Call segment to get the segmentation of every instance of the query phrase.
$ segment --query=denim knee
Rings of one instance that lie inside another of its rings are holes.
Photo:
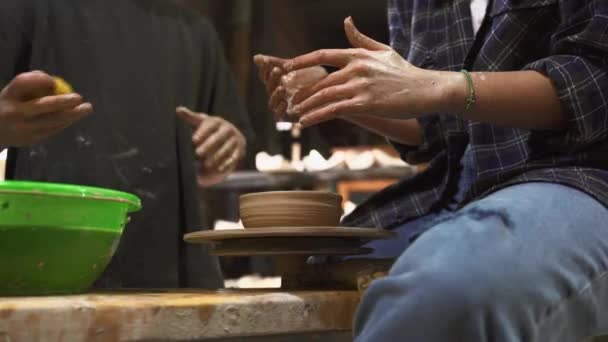
[[[513,334],[528,336],[534,332],[519,330],[509,315],[516,313],[527,314],[514,308],[518,305],[516,295],[520,291],[514,290],[518,285],[500,276],[498,272],[490,272],[484,267],[475,267],[473,263],[470,268],[454,267],[447,262],[439,265],[429,266],[422,265],[408,272],[392,275],[376,282],[369,288],[362,301],[355,323],[355,332],[358,341],[388,339],[390,335],[381,335],[387,332],[407,331],[406,335],[411,338],[414,330],[430,341],[434,341],[433,336],[442,332],[450,332],[456,336],[471,336],[471,332],[480,333],[492,331],[496,335],[493,341],[516,341]],[[379,317],[372,312],[383,312],[385,317]],[[486,340],[480,335],[480,340]]]

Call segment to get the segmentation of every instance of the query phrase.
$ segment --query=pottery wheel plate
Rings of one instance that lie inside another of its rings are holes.
[[[214,243],[228,240],[241,239],[268,238],[330,238],[353,239],[364,240],[389,239],[397,235],[393,232],[379,229],[369,228],[323,227],[282,227],[280,228],[237,229],[231,230],[213,230],[190,233],[184,236],[184,240],[189,243]]]
[[[288,255],[356,255],[367,254],[373,251],[369,248],[361,247],[362,241],[353,239],[347,240],[339,238],[246,238],[244,239],[238,239],[224,240],[213,244],[211,253],[218,256],[265,256]]]

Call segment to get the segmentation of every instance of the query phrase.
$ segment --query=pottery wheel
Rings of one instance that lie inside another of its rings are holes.
[[[290,255],[358,255],[371,253],[372,249],[360,246],[365,242],[360,240],[348,240],[337,238],[249,238],[245,239],[240,239],[226,240],[212,244],[211,253],[218,256],[267,256]]]
[[[189,243],[216,243],[220,241],[261,238],[334,238],[360,240],[368,241],[378,239],[387,239],[397,236],[394,232],[379,229],[369,228],[329,227],[280,227],[278,228],[240,229],[228,230],[212,230],[196,232],[185,235],[184,240]]]

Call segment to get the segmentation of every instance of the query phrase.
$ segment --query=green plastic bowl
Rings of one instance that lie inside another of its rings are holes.
[[[81,293],[87,291],[102,273],[114,254],[124,228],[128,220],[128,214],[142,209],[140,199],[131,194],[105,189],[72,185],[14,181],[0,182],[0,296],[31,296]]]

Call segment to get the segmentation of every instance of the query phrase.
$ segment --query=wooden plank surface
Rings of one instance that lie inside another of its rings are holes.
[[[359,300],[359,294],[355,291],[321,291],[281,292],[246,290],[226,290],[218,292],[176,292],[95,294],[61,297],[27,298],[0,298],[0,341],[131,341],[154,340],[172,341],[183,340],[199,340],[240,337],[344,331],[350,330],[354,313]]]

